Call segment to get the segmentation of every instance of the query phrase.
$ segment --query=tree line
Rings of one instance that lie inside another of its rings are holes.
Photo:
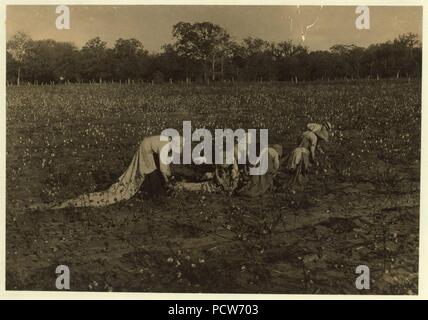
[[[308,47],[288,41],[275,43],[256,38],[249,37],[240,41],[234,41],[226,30],[220,26],[209,22],[193,23],[179,22],[173,26],[173,43],[163,45],[160,53],[149,53],[138,39],[133,38],[116,40],[113,47],[108,47],[106,42],[98,37],[91,39],[79,50],[73,43],[51,40],[32,40],[26,33],[18,32],[7,43],[7,82],[18,84],[25,82],[34,84],[72,82],[124,82],[147,81],[156,82],[175,81],[198,82],[227,81],[300,81],[346,79],[420,77],[422,57],[421,45],[416,34],[410,33],[400,35],[394,40],[371,45],[366,48],[347,44],[334,45],[328,50],[310,51]]]

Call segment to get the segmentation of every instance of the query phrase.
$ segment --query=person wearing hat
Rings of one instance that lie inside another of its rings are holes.
[[[307,124],[307,130],[302,134],[301,141],[298,147],[295,148],[289,156],[287,160],[287,169],[293,174],[292,183],[293,184],[302,182],[302,177],[306,176],[307,171],[311,164],[318,164],[316,157],[316,149],[319,148],[319,142],[322,141],[328,142],[329,138],[329,133],[332,127],[328,121],[322,124],[316,123],[311,123]]]

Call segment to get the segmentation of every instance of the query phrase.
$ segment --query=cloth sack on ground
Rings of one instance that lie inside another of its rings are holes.
[[[157,169],[157,162],[161,171],[169,174],[169,166],[155,159],[160,153],[162,147],[166,145],[169,141],[161,141],[159,136],[153,136],[144,139],[140,144],[138,149],[134,155],[130,165],[124,173],[119,178],[117,182],[110,186],[110,188],[104,191],[84,194],[72,199],[67,200],[59,204],[53,206],[52,209],[60,209],[70,207],[100,207],[109,205],[129,199],[137,193],[144,181],[146,176]]]

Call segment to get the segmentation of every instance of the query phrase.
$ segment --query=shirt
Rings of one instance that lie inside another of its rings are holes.
[[[310,150],[311,147],[315,147],[317,144],[318,138],[316,134],[314,132],[310,131],[305,131],[302,135],[302,139],[300,143],[299,147],[302,147],[308,150]]]

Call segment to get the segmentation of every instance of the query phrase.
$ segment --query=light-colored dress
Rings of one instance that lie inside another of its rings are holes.
[[[137,193],[144,181],[145,176],[151,173],[157,169],[155,157],[158,157],[162,148],[169,142],[167,141],[161,141],[159,136],[152,136],[144,139],[140,144],[138,149],[134,155],[130,165],[124,173],[119,178],[117,182],[110,186],[108,190],[80,195],[76,198],[65,201],[52,207],[52,209],[58,209],[70,207],[98,207],[110,205],[124,200],[128,200]],[[169,177],[170,174],[170,167],[159,160],[159,170]]]
[[[310,147],[316,147],[318,140],[317,135],[312,131],[305,131],[302,135],[301,141],[298,147],[293,150],[288,159],[287,165],[287,169],[292,170],[296,170],[300,163],[303,165],[303,170],[306,170],[310,165],[309,157],[310,157]]]

